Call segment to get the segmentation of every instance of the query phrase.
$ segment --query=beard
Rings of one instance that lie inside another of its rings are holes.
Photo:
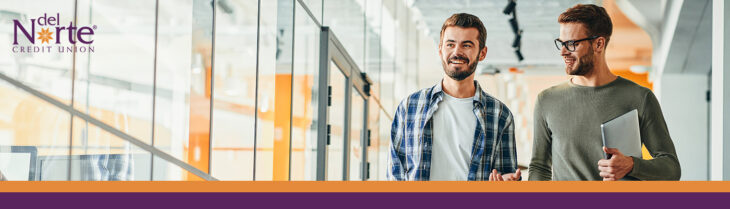
[[[442,60],[442,64],[445,72],[449,77],[457,81],[460,81],[465,79],[470,76],[475,72],[478,62],[476,59],[473,63],[469,64],[468,65],[466,70],[462,70],[461,67],[457,67],[451,68],[448,67],[449,62],[453,60],[460,60],[465,62],[466,63],[470,63],[470,62],[469,58],[463,56],[455,55],[450,57],[446,60]],[[480,56],[480,52],[479,51],[476,57],[478,58]]]
[[[566,66],[566,73],[570,75],[582,76],[587,74],[594,70],[594,60],[593,49],[589,47],[590,51],[580,58],[578,64],[574,69],[572,69]]]

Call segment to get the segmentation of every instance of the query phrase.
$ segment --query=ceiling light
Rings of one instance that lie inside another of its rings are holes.
[[[522,30],[519,30],[515,37],[515,41],[514,39],[512,46],[513,48],[517,48],[521,47],[521,38]]]
[[[516,2],[513,0],[509,0],[509,2],[508,4],[503,11],[503,12],[505,15],[509,15],[509,14],[514,12],[516,6]]]
[[[519,32],[519,28],[518,23],[516,17],[512,17],[514,18],[509,19],[509,22],[512,29],[515,34],[517,34]]]

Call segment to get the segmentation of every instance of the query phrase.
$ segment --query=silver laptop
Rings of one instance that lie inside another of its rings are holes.
[[[608,148],[617,148],[622,153],[627,156],[632,156],[640,158],[642,157],[642,150],[640,133],[638,115],[638,111],[634,109],[620,116],[602,124],[601,123],[601,128],[603,141],[603,145]],[[605,152],[603,157],[610,158]]]

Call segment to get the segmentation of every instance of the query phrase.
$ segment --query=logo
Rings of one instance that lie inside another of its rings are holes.
[[[24,24],[18,19],[13,20],[13,29],[14,35],[12,53],[50,53],[54,52],[63,53],[71,53],[75,52],[90,53],[94,53],[93,38],[97,25],[79,27],[72,21],[67,25],[60,24],[60,14],[56,12],[55,16],[48,16],[47,12],[44,15],[34,19],[30,19],[29,23]]]

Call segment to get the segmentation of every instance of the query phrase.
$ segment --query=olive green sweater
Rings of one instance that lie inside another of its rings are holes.
[[[634,109],[638,109],[641,138],[642,143],[647,147],[653,159],[649,160],[633,157],[634,165],[632,172],[628,173],[626,179],[637,180],[678,180],[681,174],[680,167],[674,146],[665,123],[659,103],[653,93],[649,90],[619,76],[617,79],[606,85],[595,87],[591,87],[575,85],[570,81],[547,89],[540,93],[535,105],[534,118],[534,138],[532,159],[529,168],[529,180],[602,180],[599,174],[597,162],[603,158],[602,143],[600,124],[626,113]]]

